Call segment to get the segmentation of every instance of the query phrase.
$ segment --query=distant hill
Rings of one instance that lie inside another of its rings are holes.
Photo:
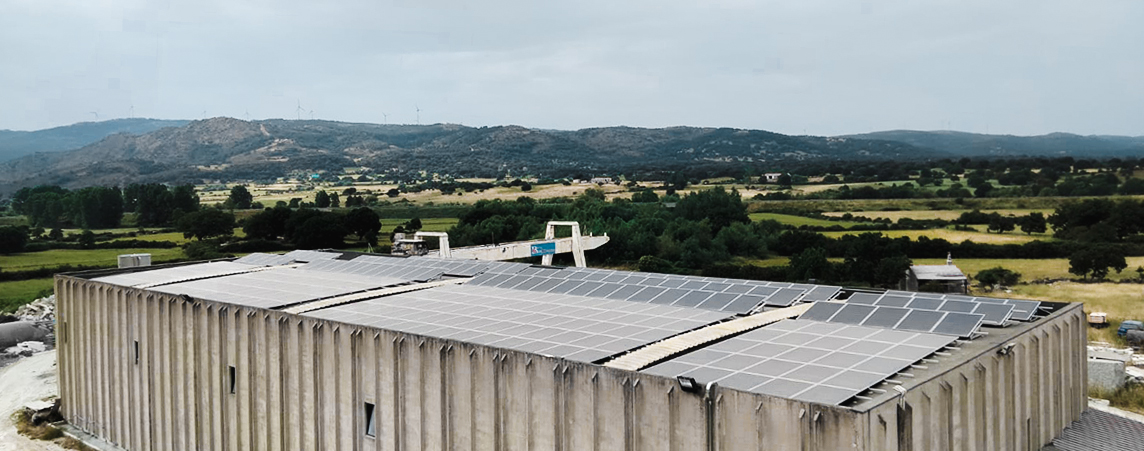
[[[844,136],[848,138],[893,141],[936,150],[960,156],[1062,156],[1087,157],[1138,156],[1144,154],[1144,137],[1106,136],[1084,136],[1066,133],[1055,133],[1037,136],[992,135],[950,131],[923,131],[896,130]]]
[[[681,127],[650,129],[626,127],[593,128],[574,131],[537,130],[517,126],[471,127],[448,124],[422,125],[384,125],[305,120],[244,121],[230,118],[214,118],[156,130],[142,135],[117,134],[73,151],[35,154],[0,164],[0,183],[6,190],[45,183],[74,187],[98,184],[123,184],[142,181],[197,182],[207,179],[270,179],[296,171],[338,170],[352,166],[367,166],[376,171],[410,175],[423,171],[462,177],[494,177],[506,174],[560,177],[580,174],[613,173],[631,170],[660,170],[711,165],[744,165],[765,166],[783,161],[881,159],[914,159],[944,157],[944,153],[897,142],[859,139],[791,136],[758,130]]]
[[[7,161],[38,152],[62,151],[76,149],[91,144],[117,133],[144,134],[166,127],[176,127],[185,125],[189,121],[181,120],[165,120],[133,118],[131,119],[118,119],[99,122],[87,122],[37,131],[22,131],[0,130],[0,161]]]

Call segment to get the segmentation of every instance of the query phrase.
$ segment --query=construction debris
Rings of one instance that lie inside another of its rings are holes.
[[[38,299],[17,309],[15,313],[15,316],[25,321],[35,322],[46,321],[54,321],[55,317],[56,298],[54,294],[47,297]]]
[[[19,343],[4,350],[4,355],[8,357],[28,357],[36,353],[47,351],[47,347],[43,342],[35,341],[28,341]]]

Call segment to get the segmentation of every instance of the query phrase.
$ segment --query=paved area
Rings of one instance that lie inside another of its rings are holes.
[[[59,394],[56,373],[56,352],[52,350],[19,360],[5,367],[0,370],[0,451],[64,451],[61,447],[49,442],[28,439],[18,434],[10,418],[12,413],[23,407],[26,403]]]

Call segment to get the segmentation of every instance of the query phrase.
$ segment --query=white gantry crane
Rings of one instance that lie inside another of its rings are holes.
[[[551,265],[554,254],[572,252],[576,267],[586,267],[584,251],[598,248],[609,241],[609,236],[582,236],[579,223],[571,221],[549,221],[546,227],[545,239],[456,248],[450,248],[447,232],[416,232],[411,240],[404,238],[404,233],[394,237],[393,253],[397,255],[432,256],[444,258],[493,261],[498,260],[508,260],[541,256],[543,265]],[[555,238],[555,227],[571,227],[571,237],[563,238]],[[435,237],[439,240],[439,250],[430,252],[424,238]]]

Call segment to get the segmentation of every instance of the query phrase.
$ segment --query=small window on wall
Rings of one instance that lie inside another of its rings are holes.
[[[140,345],[138,340],[134,340],[134,362],[137,366],[138,365],[140,361]]]
[[[374,404],[368,402],[364,404],[365,435],[369,437],[376,437],[375,417],[374,416],[375,408]]]
[[[229,377],[229,394],[236,394],[236,369],[233,365],[228,367]]]

